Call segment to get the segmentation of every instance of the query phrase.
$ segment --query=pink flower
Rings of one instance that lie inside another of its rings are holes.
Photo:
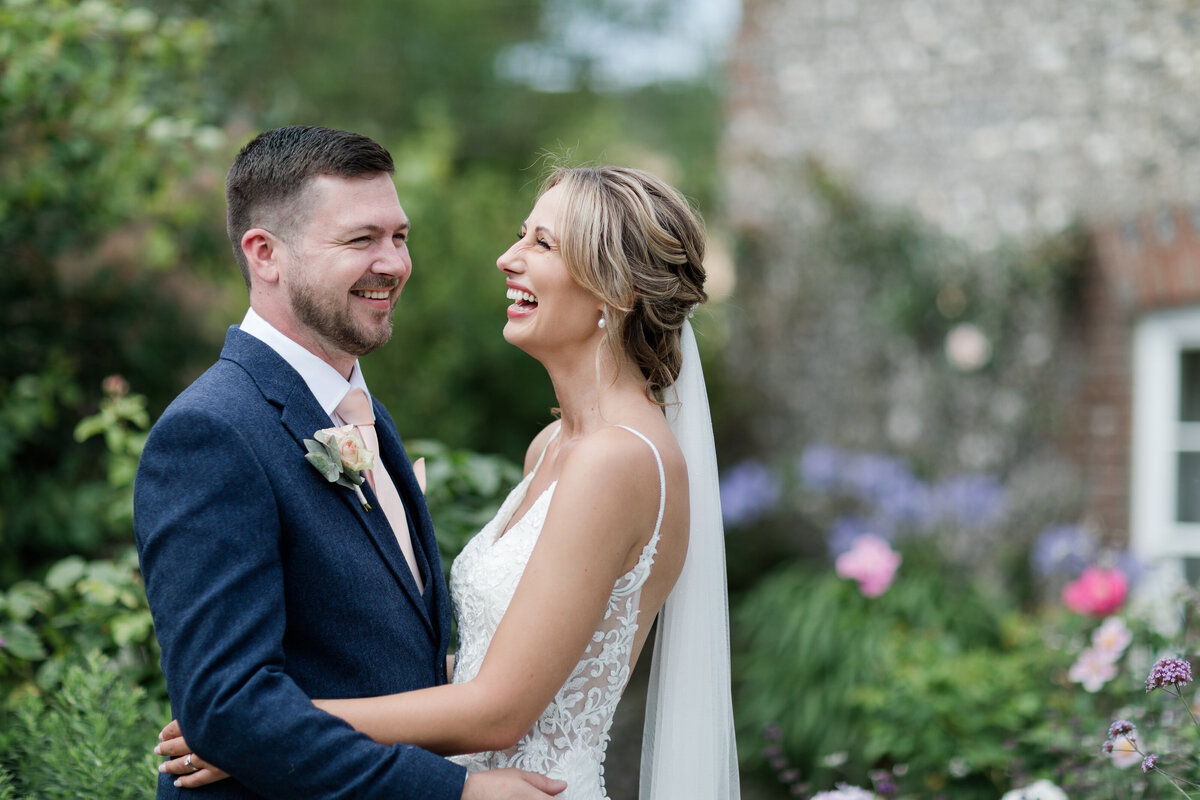
[[[1122,605],[1127,595],[1129,586],[1127,577],[1117,569],[1102,569],[1094,566],[1086,568],[1080,576],[1064,588],[1062,598],[1065,605],[1075,613],[1103,616],[1113,613]]]
[[[902,559],[900,555],[892,550],[887,542],[880,537],[872,534],[865,534],[855,538],[850,550],[838,557],[835,563],[836,572],[840,577],[852,579],[858,582],[859,588],[864,596],[875,597],[886,591],[894,579],[895,572]]]

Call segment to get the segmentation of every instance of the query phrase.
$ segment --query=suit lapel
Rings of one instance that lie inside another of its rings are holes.
[[[309,438],[319,429],[331,427],[332,423],[299,374],[269,346],[248,334],[243,333],[234,326],[228,334],[222,357],[237,362],[254,378],[267,400],[280,408],[281,422],[295,439],[297,465],[303,464],[303,468],[312,468],[304,461],[305,447],[302,440]],[[329,492],[341,502],[349,504],[350,511],[360,522],[382,559],[387,565],[436,642],[440,635],[421,596],[386,517],[369,485],[365,481],[361,487],[373,510],[364,511],[354,491],[331,483]],[[411,467],[402,452],[394,427],[388,424],[389,437],[395,437],[396,456],[384,456],[394,480],[400,488],[397,472],[406,473],[402,497],[407,507],[412,508],[408,485],[409,478],[417,489]],[[381,434],[381,449],[388,449]]]

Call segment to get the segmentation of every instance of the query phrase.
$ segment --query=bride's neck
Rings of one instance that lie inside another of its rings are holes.
[[[550,375],[561,414],[562,436],[570,439],[585,435],[601,427],[614,424],[634,405],[647,402],[644,393],[644,382],[637,366],[627,363],[617,370],[611,363],[597,367],[590,363]]]

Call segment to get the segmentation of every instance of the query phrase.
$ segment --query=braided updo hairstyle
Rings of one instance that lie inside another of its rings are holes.
[[[542,193],[558,186],[561,190],[556,226],[561,254],[572,279],[606,303],[604,316],[606,342],[616,352],[624,351],[641,369],[648,397],[659,400],[662,390],[674,383],[681,367],[680,331],[692,308],[708,299],[703,287],[706,275],[703,265],[705,237],[698,215],[678,191],[648,172],[624,167],[557,168],[543,184]]]

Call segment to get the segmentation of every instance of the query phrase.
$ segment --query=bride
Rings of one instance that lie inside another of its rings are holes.
[[[460,635],[451,684],[388,696],[313,702],[382,743],[404,742],[452,757],[473,771],[516,766],[565,781],[568,800],[605,799],[603,763],[613,714],[653,622],[658,617],[642,755],[641,797],[645,800],[736,800],[739,794],[730,697],[723,537],[707,398],[688,315],[704,299],[703,228],[681,194],[647,172],[617,167],[558,169],[549,177],[516,242],[496,261],[509,289],[505,339],[537,359],[548,371],[559,405],[559,419],[536,436],[527,451],[524,476],[491,522],[469,542],[452,566],[450,586]],[[180,757],[165,764],[188,787],[220,780],[224,774],[193,755],[199,774]],[[182,756],[189,750],[172,722],[159,753]]]

